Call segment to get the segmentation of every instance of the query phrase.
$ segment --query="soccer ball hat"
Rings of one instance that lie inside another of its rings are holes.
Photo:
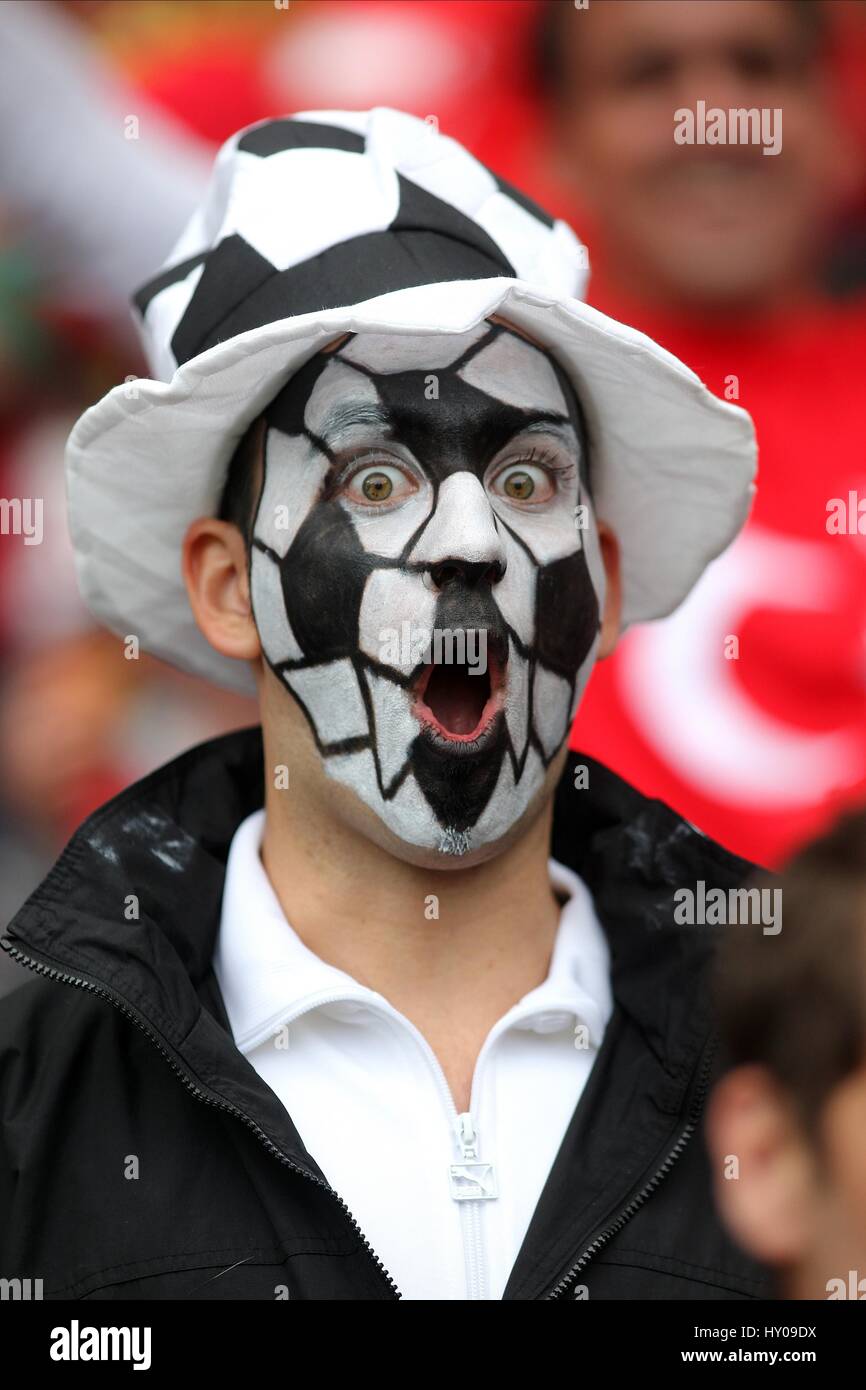
[[[596,515],[614,530],[621,548],[624,625],[667,615],[682,602],[705,568],[734,538],[748,515],[754,490],[757,445],[748,413],[713,396],[690,369],[646,336],[584,304],[587,252],[568,225],[551,217],[428,122],[392,109],[306,112],[247,125],[221,146],[205,196],[159,272],[134,295],[133,310],[153,377],[119,384],[78,419],[66,445],[69,520],[81,593],[96,618],[119,635],[137,635],[143,649],[228,688],[254,693],[251,671],[212,649],[195,625],[181,573],[182,538],[193,518],[217,513],[231,457],[249,425],[307,360],[344,332],[431,336],[431,359],[441,335],[467,332],[495,313],[543,345],[568,375],[582,404],[589,436],[591,489]]]

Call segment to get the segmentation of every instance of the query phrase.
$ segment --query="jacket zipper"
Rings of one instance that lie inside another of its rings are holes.
[[[668,1155],[650,1180],[641,1190],[622,1210],[611,1224],[591,1242],[578,1260],[546,1296],[549,1301],[563,1297],[570,1284],[606,1243],[622,1229],[636,1212],[654,1192],[683,1151],[695,1130],[709,1083],[709,1077],[719,1040],[715,1037],[705,1057],[697,1085],[688,1122]]]
[[[451,1122],[453,1140],[459,1148],[461,1157],[468,1162],[478,1161],[477,1137],[472,1112],[481,1066],[486,1059],[487,1039],[477,1059],[472,1082],[469,1111],[458,1113],[450,1087],[441,1064],[427,1041],[411,1021],[400,1016],[388,1005],[387,1016],[398,1016],[402,1025],[406,1025],[417,1042],[424,1057],[430,1066]],[[484,1220],[481,1210],[483,1199],[476,1200],[469,1199],[459,1202],[468,1300],[486,1300],[489,1281],[487,1254],[484,1239]]]
[[[471,1111],[458,1114],[444,1071],[426,1040],[410,1021],[399,1014],[385,1000],[385,1006],[375,1006],[384,1017],[397,1018],[401,1025],[406,1026],[429,1064],[449,1115],[455,1140],[463,1161],[478,1162],[477,1138]],[[459,1204],[468,1300],[483,1300],[487,1298],[488,1275],[484,1244],[480,1201],[464,1200]],[[273,1022],[245,1038],[245,1047],[254,1047],[273,1033]],[[309,1002],[287,1014],[279,1014],[281,1024],[287,1028],[312,1007]],[[350,999],[351,995],[343,990],[315,997],[315,1006]]]
[[[461,1211],[460,1215],[464,1240],[468,1296],[469,1300],[486,1300],[488,1296],[487,1262],[485,1256],[481,1208],[481,1202],[477,1200],[468,1200],[460,1203]],[[479,1157],[477,1142],[471,1111],[456,1115],[455,1131],[463,1159],[468,1162],[477,1162]]]
[[[426,1039],[415,1026],[385,1001],[374,1006],[382,1016],[397,1019],[401,1027],[406,1028],[417,1043],[425,1060],[429,1065],[449,1116],[453,1141],[459,1149],[459,1155],[466,1163],[479,1161],[478,1142],[472,1112],[481,1065],[486,1056],[487,1041],[479,1056],[473,1078],[469,1111],[458,1113],[444,1070]],[[459,1204],[468,1300],[487,1300],[489,1281],[481,1206],[484,1199],[463,1199]],[[280,1018],[285,1025],[291,1024],[307,1010],[306,1004],[302,1009]],[[333,995],[334,1001],[350,997],[342,991]],[[329,996],[316,999],[317,1005],[331,1001]],[[271,1028],[261,1032],[261,1038],[269,1036]]]
[[[453,1139],[459,1149],[459,1155],[466,1163],[479,1161],[477,1136],[471,1111],[477,1085],[476,1078],[480,1070],[478,1063],[486,1056],[482,1048],[473,1078],[470,1110],[459,1114],[442,1067],[423,1035],[412,1023],[384,1000],[382,1004],[368,1005],[385,1017],[394,1018],[409,1031],[431,1069],[450,1119]],[[464,1199],[460,1201],[460,1218],[468,1300],[485,1300],[488,1296],[488,1264],[485,1247],[481,1200]],[[273,1033],[273,1023],[244,1039],[247,1047],[256,1046]],[[315,1006],[352,998],[345,990],[316,997]],[[289,1026],[312,1007],[307,1002],[300,1009],[279,1016],[282,1025]]]
[[[185,1071],[162,1045],[156,1032],[144,1023],[135,1011],[106,988],[83,977],[73,976],[49,966],[23,952],[12,943],[13,938],[7,935],[1,944],[11,957],[37,973],[69,985],[85,989],[107,1000],[133,1021],[150,1040],[184,1084],[199,1101],[226,1111],[240,1119],[254,1132],[265,1148],[286,1166],[330,1193],[340,1205],[369,1255],[392,1289],[397,1299],[402,1299],[402,1295],[396,1283],[362,1231],[345,1202],[327,1182],[306,1170],[283,1153],[252,1118],[230,1102],[212,1097],[196,1085]]]

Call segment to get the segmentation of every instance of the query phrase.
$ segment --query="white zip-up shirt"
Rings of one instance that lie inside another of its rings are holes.
[[[237,1047],[286,1107],[308,1151],[343,1200],[406,1300],[500,1299],[552,1165],[593,1064],[612,1010],[608,944],[586,887],[573,871],[550,859],[553,887],[570,898],[563,908],[546,981],[530,991],[490,1029],[475,1065],[469,1112],[458,1115],[445,1075],[430,1045],[416,1027],[384,998],[309,950],[288,922],[260,860],[264,809],[243,820],[231,842],[214,966]]]

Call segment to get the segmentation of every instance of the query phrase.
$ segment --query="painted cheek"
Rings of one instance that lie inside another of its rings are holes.
[[[569,490],[544,509],[533,510],[510,504],[507,499],[493,493],[491,498],[493,509],[500,520],[521,539],[538,565],[544,565],[568,555],[580,548],[584,532],[578,530],[576,510],[578,492]]]
[[[546,566],[539,572],[536,596],[536,653],[541,662],[555,670],[574,674],[586,658],[599,629],[600,615],[599,600],[590,576],[584,551],[580,550]]]
[[[284,600],[293,631],[309,660],[331,660],[357,649],[358,614],[365,583],[375,563],[361,545],[354,529],[343,508],[336,501],[318,505],[303,524],[281,566],[281,581]]]

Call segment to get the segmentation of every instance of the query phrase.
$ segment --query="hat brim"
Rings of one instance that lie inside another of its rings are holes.
[[[668,615],[682,602],[706,567],[733,540],[748,515],[754,491],[757,451],[752,420],[745,411],[712,395],[692,371],[648,337],[575,299],[561,299],[524,281],[502,278],[436,284],[401,290],[359,304],[275,321],[220,343],[177,368],[170,383],[141,378],[118,385],[77,420],[66,445],[69,520],[81,593],[91,610],[112,632],[138,636],[141,647],[181,668],[248,695],[255,690],[249,665],[222,656],[211,647],[195,625],[181,572],[181,542],[191,520],[217,512],[232,452],[247,428],[293,373],[340,332],[442,335],[465,332],[496,312],[544,344],[572,379],[584,407],[589,433],[595,511],[620,540],[624,625]]]

